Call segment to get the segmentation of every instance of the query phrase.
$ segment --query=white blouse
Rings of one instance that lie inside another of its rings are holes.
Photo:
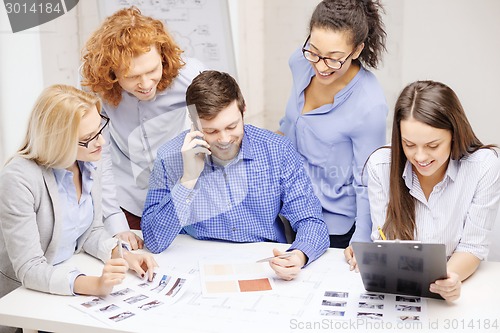
[[[500,160],[494,151],[490,149],[480,149],[469,156],[458,160],[450,160],[446,173],[442,181],[435,185],[427,201],[425,197],[417,176],[413,170],[411,163],[407,162],[402,176],[415,201],[416,226],[415,239],[427,243],[438,243],[445,244],[448,258],[455,252],[468,252],[482,260],[487,257],[491,240],[489,236],[493,227],[499,206],[500,192]],[[385,223],[387,208],[389,199],[390,167],[390,149],[381,149],[372,154],[367,164],[369,197],[372,222],[372,240],[381,239],[377,229]]]

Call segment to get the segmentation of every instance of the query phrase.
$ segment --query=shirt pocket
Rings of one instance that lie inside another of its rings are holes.
[[[318,167],[324,167],[326,164],[334,148],[334,144],[331,142],[319,137],[312,128],[306,127],[302,131],[297,138],[297,149],[300,154],[305,158],[307,163],[311,166]]]

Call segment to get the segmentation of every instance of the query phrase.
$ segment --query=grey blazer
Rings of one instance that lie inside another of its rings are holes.
[[[64,295],[72,295],[69,279],[70,272],[76,268],[63,263],[53,266],[52,262],[57,250],[63,223],[59,205],[59,196],[57,184],[52,169],[43,167],[32,161],[21,157],[15,157],[3,169],[0,173],[0,297],[22,285],[28,288],[45,292]],[[91,175],[94,180],[91,192],[94,208],[94,219],[89,229],[78,239],[76,253],[84,251],[95,257],[105,261],[110,258],[112,248],[116,246],[116,241],[105,231],[102,220],[100,175],[98,170],[92,170]]]

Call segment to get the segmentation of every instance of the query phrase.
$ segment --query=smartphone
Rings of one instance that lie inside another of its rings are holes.
[[[202,132],[202,127],[200,119],[197,112],[196,107],[195,105],[188,105],[187,107],[189,116],[193,124],[194,129],[198,131]],[[207,160],[208,160],[206,154],[203,154]],[[198,137],[196,138],[202,139],[204,139],[200,137]]]
[[[189,115],[190,118],[194,126],[194,129],[201,132],[202,130],[201,122],[197,112],[196,107],[195,105],[188,105],[187,107]]]

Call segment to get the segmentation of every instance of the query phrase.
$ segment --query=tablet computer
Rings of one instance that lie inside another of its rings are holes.
[[[444,244],[433,244],[410,241],[379,241],[371,243],[352,242],[352,245],[364,286],[367,291],[417,296],[443,299],[440,295],[429,291],[430,284],[437,280],[446,278],[447,274],[446,266],[447,262]]]

